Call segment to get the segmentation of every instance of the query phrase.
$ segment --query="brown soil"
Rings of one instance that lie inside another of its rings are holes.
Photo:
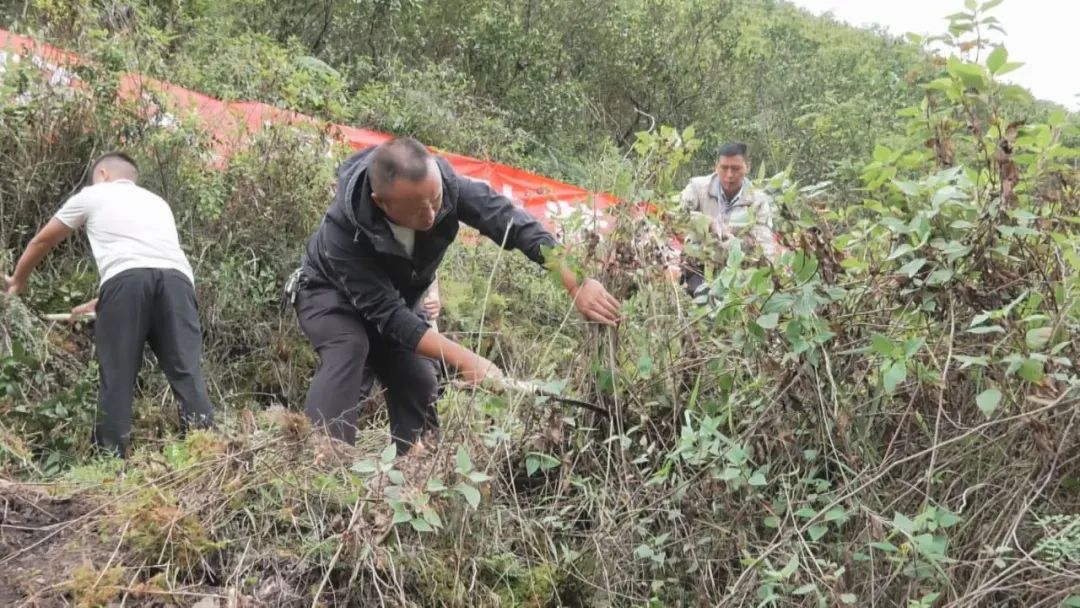
[[[72,602],[64,597],[67,583],[73,570],[88,563],[100,568],[107,563],[114,549],[106,546],[97,534],[88,529],[94,506],[80,497],[58,498],[50,496],[33,487],[0,480],[0,606],[7,607],[25,606],[34,607],[70,606]]]

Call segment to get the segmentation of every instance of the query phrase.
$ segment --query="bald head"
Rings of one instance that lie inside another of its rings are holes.
[[[442,202],[442,177],[434,157],[415,139],[405,137],[394,139],[377,147],[372,154],[367,167],[368,178],[372,191],[372,199],[392,223],[424,232],[432,227]]]
[[[379,145],[372,154],[368,167],[368,174],[372,190],[377,193],[384,193],[399,179],[417,182],[424,180],[436,167],[434,159],[424,146],[415,139],[407,137],[400,137]]]
[[[92,184],[122,180],[129,180],[137,183],[139,176],[139,172],[134,160],[129,156],[122,152],[115,151],[104,154],[95,161],[91,168],[91,180]]]

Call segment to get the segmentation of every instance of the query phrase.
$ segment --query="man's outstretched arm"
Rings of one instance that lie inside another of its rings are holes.
[[[6,289],[9,294],[14,295],[20,294],[26,290],[30,276],[47,254],[66,238],[72,234],[73,229],[54,217],[35,235],[18,261],[14,273],[9,276],[5,276]]]
[[[476,228],[487,237],[507,249],[518,249],[531,259],[542,265],[546,263],[542,251],[543,246],[553,247],[559,243],[537,220],[518,208],[507,198],[497,193],[485,183],[460,176],[458,183],[460,190],[459,218],[465,223]],[[578,311],[590,321],[607,325],[615,325],[618,321],[619,302],[596,280],[586,278],[579,284],[575,273],[561,260],[557,269],[563,286],[570,295]]]
[[[422,336],[416,347],[416,352],[420,355],[441,361],[459,373],[464,381],[471,384],[481,384],[484,380],[495,381],[503,377],[502,371],[489,360],[461,345],[447,338],[430,327]]]

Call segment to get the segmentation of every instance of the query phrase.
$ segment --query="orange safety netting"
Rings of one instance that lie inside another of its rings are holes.
[[[222,158],[244,138],[270,125],[307,124],[322,126],[334,137],[356,150],[381,143],[391,138],[389,134],[343,125],[329,124],[309,116],[256,102],[224,102],[173,84],[131,73],[122,75],[118,94],[122,100],[150,99],[163,101],[167,108],[156,108],[158,120],[167,119],[172,114],[194,112],[213,137],[215,148]],[[610,195],[598,193],[499,163],[455,154],[443,154],[457,171],[464,175],[485,181],[536,217],[548,223],[577,209],[583,210],[599,226],[603,226],[602,210],[619,201]],[[62,66],[79,64],[81,58],[71,53],[0,29],[0,71],[5,61],[18,61],[28,58],[49,74],[51,83],[68,86],[79,86],[77,79]]]

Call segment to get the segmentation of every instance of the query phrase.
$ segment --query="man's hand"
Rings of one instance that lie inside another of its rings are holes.
[[[616,325],[620,321],[619,312],[620,304],[604,287],[601,283],[593,279],[586,279],[577,290],[574,295],[574,303],[579,312],[588,320],[610,326]]]
[[[458,369],[464,381],[470,384],[483,386],[497,391],[505,387],[504,374],[493,362],[479,355],[467,358],[467,363]]]
[[[81,317],[90,314],[94,314],[96,311],[97,297],[85,303],[72,308],[71,313],[71,321],[73,322],[77,320]]]
[[[425,297],[423,303],[423,307],[430,321],[431,320],[436,320],[441,312],[441,302],[437,292],[435,293],[429,292]]]
[[[13,276],[5,276],[5,289],[9,295],[17,295],[25,291],[30,277],[33,271],[40,263],[46,254],[72,233],[72,229],[54,217],[32,239],[18,261]]]
[[[25,282],[20,282],[14,276],[5,275],[5,290],[8,295],[15,296],[25,292],[27,286]]]

